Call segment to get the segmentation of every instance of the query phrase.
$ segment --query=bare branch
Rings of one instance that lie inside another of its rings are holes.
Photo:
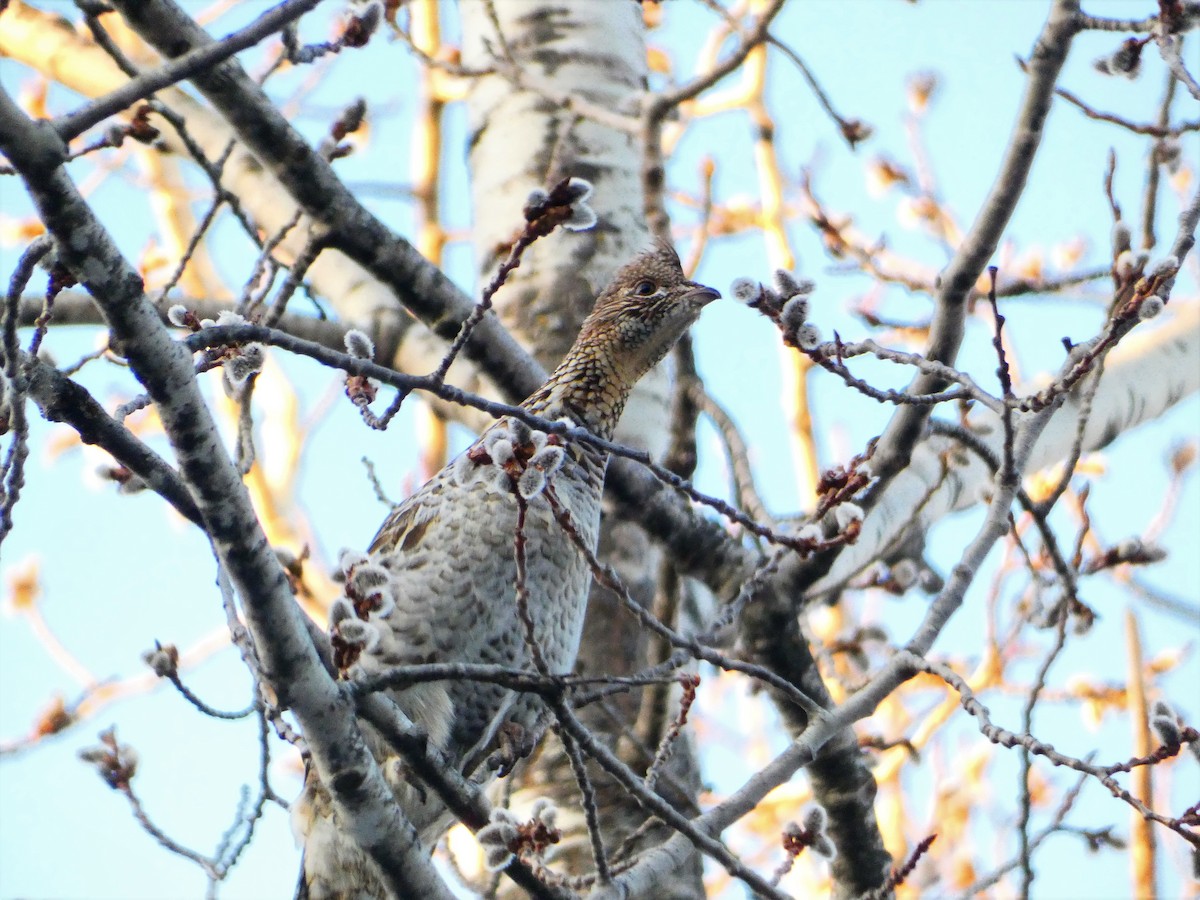
[[[425,858],[414,830],[391,800],[391,792],[358,731],[348,698],[329,677],[312,643],[278,561],[263,536],[239,476],[223,450],[213,422],[199,391],[187,353],[170,337],[141,291],[141,279],[123,258],[61,168],[67,148],[49,125],[31,123],[4,92],[0,92],[0,147],[19,170],[49,232],[55,236],[61,263],[70,269],[98,301],[115,339],[154,401],[211,538],[244,603],[247,619],[263,664],[282,705],[292,708],[302,725],[324,783],[330,786],[351,834],[378,865],[397,894],[412,890],[435,898],[450,895]]]
[[[1080,30],[1077,0],[1057,0],[1031,54],[1029,80],[1005,156],[991,190],[978,215],[947,268],[941,273],[935,301],[936,307],[924,356],[931,360],[952,365],[962,338],[965,310],[964,301],[996,247],[1022,193],[1041,140],[1045,120],[1052,104],[1053,90],[1075,34]],[[899,408],[881,439],[875,455],[876,473],[885,481],[905,466],[929,413],[929,407],[915,406]],[[923,394],[940,388],[940,380],[921,374],[909,387],[911,393]]]
[[[286,0],[261,16],[250,25],[224,38],[176,57],[161,68],[140,75],[109,95],[90,102],[79,110],[61,117],[52,124],[63,141],[69,141],[97,123],[164,88],[212,68],[216,64],[261,41],[316,7],[320,0]]]

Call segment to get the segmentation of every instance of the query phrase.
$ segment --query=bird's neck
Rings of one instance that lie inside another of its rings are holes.
[[[582,425],[598,437],[611,439],[634,382],[614,361],[611,353],[601,344],[580,339],[545,382],[522,406],[541,417],[553,419],[566,416]]]

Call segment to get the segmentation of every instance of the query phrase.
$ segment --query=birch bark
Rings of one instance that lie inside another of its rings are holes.
[[[648,244],[640,176],[642,152],[637,135],[564,109],[557,98],[569,97],[615,113],[633,113],[642,94],[647,71],[642,18],[637,4],[581,1],[544,3],[468,0],[460,5],[464,37],[463,61],[469,68],[494,68],[496,72],[473,81],[468,100],[474,234],[480,282],[486,282],[513,234],[514,216],[534,188],[547,188],[566,176],[583,177],[593,184],[597,226],[583,233],[558,232],[535,244],[495,300],[500,319],[548,370],[569,347],[600,286],[621,263]],[[644,663],[647,635],[603,590],[593,589],[578,665],[581,671],[627,674]],[[671,378],[662,365],[644,378],[630,399],[616,439],[660,457],[665,449]],[[650,606],[662,557],[643,530],[608,518],[601,539],[602,557],[617,567],[639,603]],[[556,740],[535,759],[513,801],[518,805],[549,793],[563,810],[578,810],[580,804],[569,766]],[[635,768],[647,764],[627,737],[638,716],[637,696],[615,697],[612,712],[590,707],[580,716]],[[606,845],[611,849],[646,818],[627,793],[601,776],[595,776]],[[692,758],[681,752],[662,791],[686,810],[694,800],[699,778]],[[590,871],[591,850],[581,815],[565,820],[567,833],[561,856],[568,870]],[[703,896],[698,855],[690,854],[680,878],[662,886],[662,898]]]

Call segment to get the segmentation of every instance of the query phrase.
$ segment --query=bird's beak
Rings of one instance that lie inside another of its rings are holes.
[[[688,302],[700,308],[715,300],[720,298],[721,294],[716,290],[710,287],[693,282],[689,282],[691,289],[685,296]]]

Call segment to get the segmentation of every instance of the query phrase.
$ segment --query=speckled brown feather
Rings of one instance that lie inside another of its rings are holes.
[[[363,652],[349,674],[423,662],[464,662],[526,667],[530,664],[514,597],[515,567],[513,549],[517,510],[514,494],[496,484],[497,469],[474,462],[499,432],[515,428],[511,421],[501,418],[469,448],[391,513],[370,545],[369,560],[387,571],[395,597],[394,608],[375,619],[381,639]],[[685,279],[674,249],[661,244],[622,267],[602,292],[571,350],[542,387],[524,402],[524,408],[547,419],[566,417],[600,437],[611,438],[632,387],[663,356],[718,292]],[[584,555],[555,520],[544,493],[529,499],[525,527],[529,608],[538,645],[551,672],[569,673],[575,662],[591,576]],[[543,707],[533,695],[518,695],[497,685],[458,681],[415,686],[392,694],[398,704],[466,775],[493,745],[501,724],[533,730]],[[366,857],[337,831],[327,793],[309,777],[295,823],[306,844],[302,882],[310,900],[383,896]],[[601,498],[607,455],[588,445],[574,445],[553,477],[554,494],[570,515],[580,536],[594,549],[598,536]],[[380,740],[371,744],[394,780],[397,798],[429,847],[449,824],[433,793],[414,790]]]

